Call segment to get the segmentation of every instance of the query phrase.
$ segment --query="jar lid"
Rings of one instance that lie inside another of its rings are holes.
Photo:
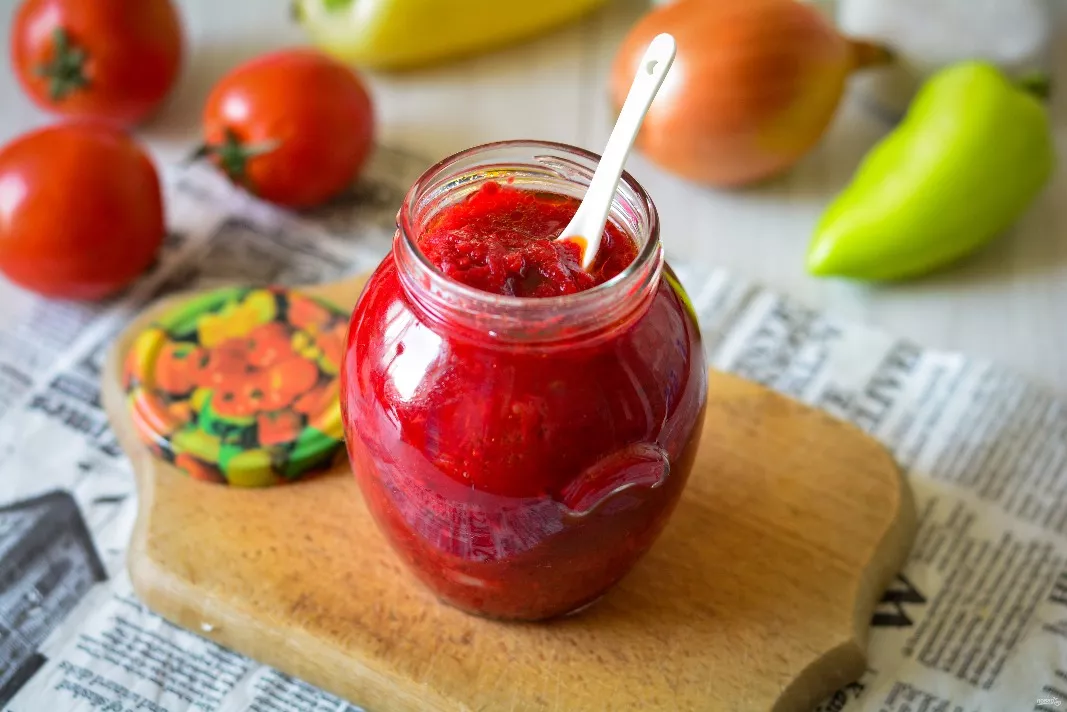
[[[234,486],[255,487],[284,483],[329,466],[343,443],[338,377],[347,325],[347,313],[327,302],[292,290],[276,288],[226,288],[195,296],[173,308],[138,335],[126,357],[123,380],[132,419],[139,436],[155,454],[195,478]]]

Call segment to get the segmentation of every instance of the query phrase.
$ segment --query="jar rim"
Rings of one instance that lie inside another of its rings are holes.
[[[597,299],[607,292],[634,281],[649,263],[661,252],[658,211],[652,199],[640,184],[628,171],[624,171],[620,179],[642,202],[648,221],[648,238],[640,248],[633,261],[612,278],[587,290],[565,295],[533,298],[502,295],[484,291],[450,278],[441,272],[423,253],[419,247],[411,213],[416,197],[447,168],[473,155],[492,150],[512,148],[527,148],[553,150],[583,158],[598,164],[601,159],[600,154],[572,145],[553,141],[517,139],[493,142],[477,145],[446,157],[430,167],[416,180],[406,193],[397,216],[399,234],[421,269],[425,270],[431,282],[438,287],[454,291],[463,297],[484,303],[516,310],[531,309],[541,310],[550,305],[556,308],[574,307]]]
[[[417,242],[427,219],[449,203],[470,192],[483,183],[505,175],[533,187],[575,196],[582,195],[601,159],[597,154],[568,144],[535,140],[511,140],[478,145],[447,157],[426,170],[407,192],[398,214],[392,253],[402,288],[413,305],[428,319],[447,328],[450,334],[499,345],[520,344],[552,348],[599,338],[620,329],[646,310],[659,283],[664,263],[656,207],[647,193],[629,172],[623,175],[612,201],[610,217],[638,243],[638,255],[618,275],[590,289],[567,295],[540,298],[518,297],[482,291],[444,275],[423,253]]]

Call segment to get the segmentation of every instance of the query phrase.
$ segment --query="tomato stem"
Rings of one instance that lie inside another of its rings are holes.
[[[322,10],[328,13],[332,13],[349,8],[352,4],[354,0],[318,0]],[[305,18],[304,0],[291,0],[289,8],[290,19],[298,23],[302,23]]]
[[[53,29],[53,58],[48,62],[34,68],[36,75],[49,80],[49,96],[52,101],[61,101],[72,93],[89,85],[88,79],[83,72],[88,55],[85,50],[72,43],[66,30],[61,27]]]
[[[251,188],[247,173],[248,160],[273,151],[281,144],[277,141],[267,141],[256,144],[244,144],[233,129],[225,128],[223,141],[218,144],[206,143],[199,147],[193,155],[192,160],[204,158],[212,158],[222,171],[235,183]]]

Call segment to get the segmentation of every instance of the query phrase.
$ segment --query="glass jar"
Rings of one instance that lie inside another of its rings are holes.
[[[546,142],[512,141],[474,147],[434,165],[412,186],[401,207],[392,250],[370,278],[352,315],[341,374],[341,404],[350,458],[364,498],[376,522],[413,572],[441,599],[468,612],[495,618],[535,620],[572,612],[592,603],[627,573],[662,531],[684,488],[698,446],[706,399],[707,371],[698,327],[687,298],[663,260],[657,212],[650,198],[628,173],[620,183],[609,219],[637,242],[638,256],[626,270],[598,287],[571,295],[536,299],[504,296],[474,289],[446,277],[419,252],[418,239],[429,218],[490,181],[505,181],[518,188],[582,197],[600,157],[578,148]]]

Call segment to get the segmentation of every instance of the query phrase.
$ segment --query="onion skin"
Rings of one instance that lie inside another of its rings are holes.
[[[646,157],[668,171],[697,182],[723,188],[739,187],[766,179],[788,169],[817,144],[834,115],[850,73],[859,67],[889,61],[889,52],[882,47],[845,38],[814,8],[793,0],[679,0],[653,10],[634,26],[618,51],[612,70],[611,95],[616,108],[622,105],[641,56],[654,36],[667,31],[677,40],[677,57],[664,85],[646,117],[635,145]]]

